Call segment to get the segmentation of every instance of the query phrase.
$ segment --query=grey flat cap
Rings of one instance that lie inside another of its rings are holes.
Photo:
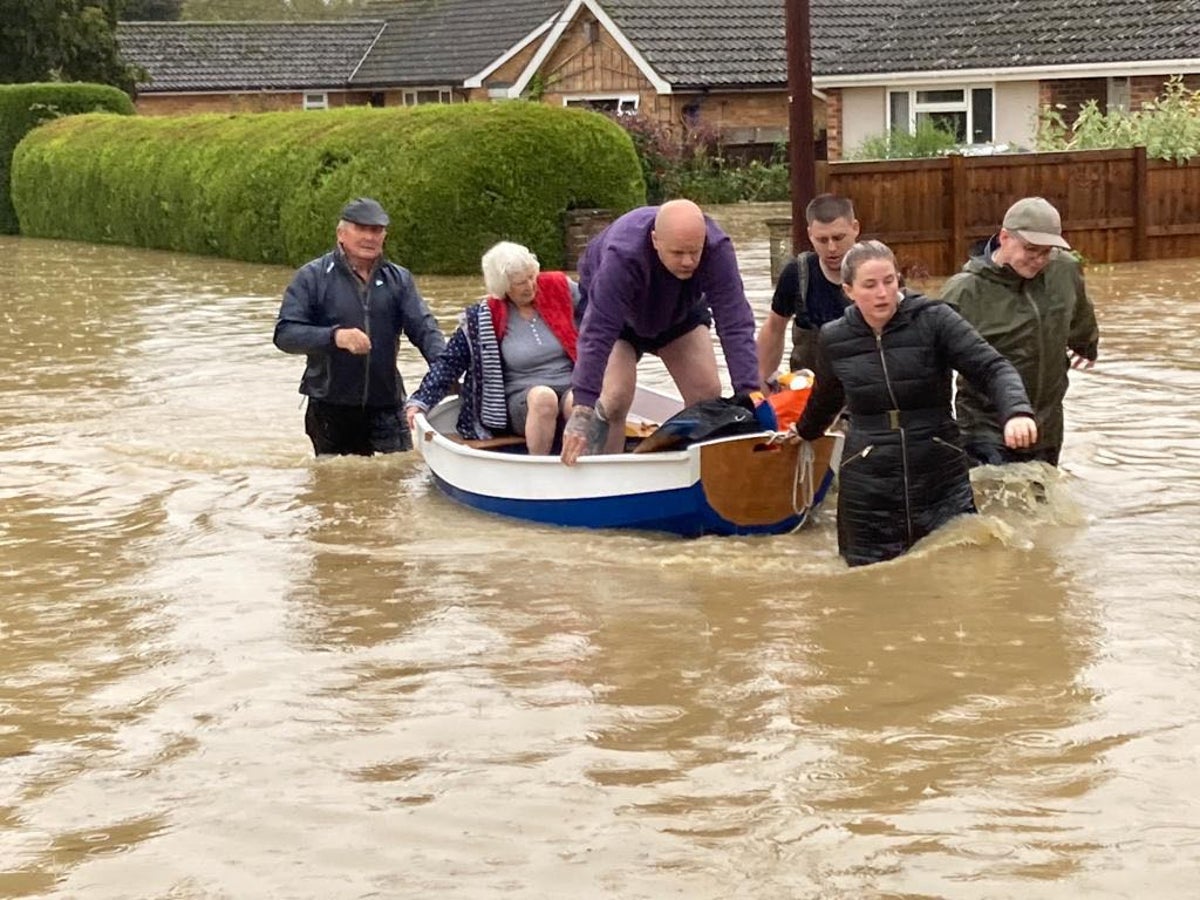
[[[387,226],[391,220],[380,204],[372,198],[361,197],[352,200],[346,204],[341,213],[341,219],[357,224],[367,226]]]

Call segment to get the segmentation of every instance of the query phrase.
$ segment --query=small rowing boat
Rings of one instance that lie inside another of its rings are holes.
[[[416,441],[438,487],[449,497],[473,509],[539,523],[592,528],[648,530],[686,536],[772,534],[786,533],[800,527],[828,493],[840,455],[843,436],[833,433],[810,444],[790,442],[774,431],[711,438],[674,451],[585,456],[573,467],[564,466],[556,456],[530,456],[521,438],[513,436],[466,442],[455,432],[459,398],[453,395],[416,419]],[[684,408],[680,400],[639,385],[628,421],[629,432],[645,434]]]

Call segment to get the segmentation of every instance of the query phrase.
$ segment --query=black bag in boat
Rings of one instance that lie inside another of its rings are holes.
[[[637,445],[632,452],[641,453],[683,449],[692,444],[719,437],[759,433],[774,428],[756,412],[756,405],[748,394],[740,393],[728,398],[717,398],[700,402],[688,407],[673,415]]]

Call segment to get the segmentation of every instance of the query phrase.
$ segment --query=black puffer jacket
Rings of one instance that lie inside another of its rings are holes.
[[[948,305],[910,294],[877,336],[854,306],[821,329],[814,390],[797,427],[801,436],[810,440],[822,435],[845,403],[850,413],[850,426],[839,471],[838,526],[839,551],[851,566],[892,559],[956,515],[975,510],[966,456],[957,445],[958,431],[951,413],[951,371],[956,369],[991,398],[1003,421],[1033,412],[1017,371]]]

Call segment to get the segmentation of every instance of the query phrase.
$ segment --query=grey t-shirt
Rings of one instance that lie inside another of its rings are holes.
[[[545,385],[561,393],[571,386],[572,364],[561,343],[536,311],[532,319],[526,321],[510,303],[505,335],[500,347],[506,374],[505,381],[506,398],[511,401],[535,385]]]

